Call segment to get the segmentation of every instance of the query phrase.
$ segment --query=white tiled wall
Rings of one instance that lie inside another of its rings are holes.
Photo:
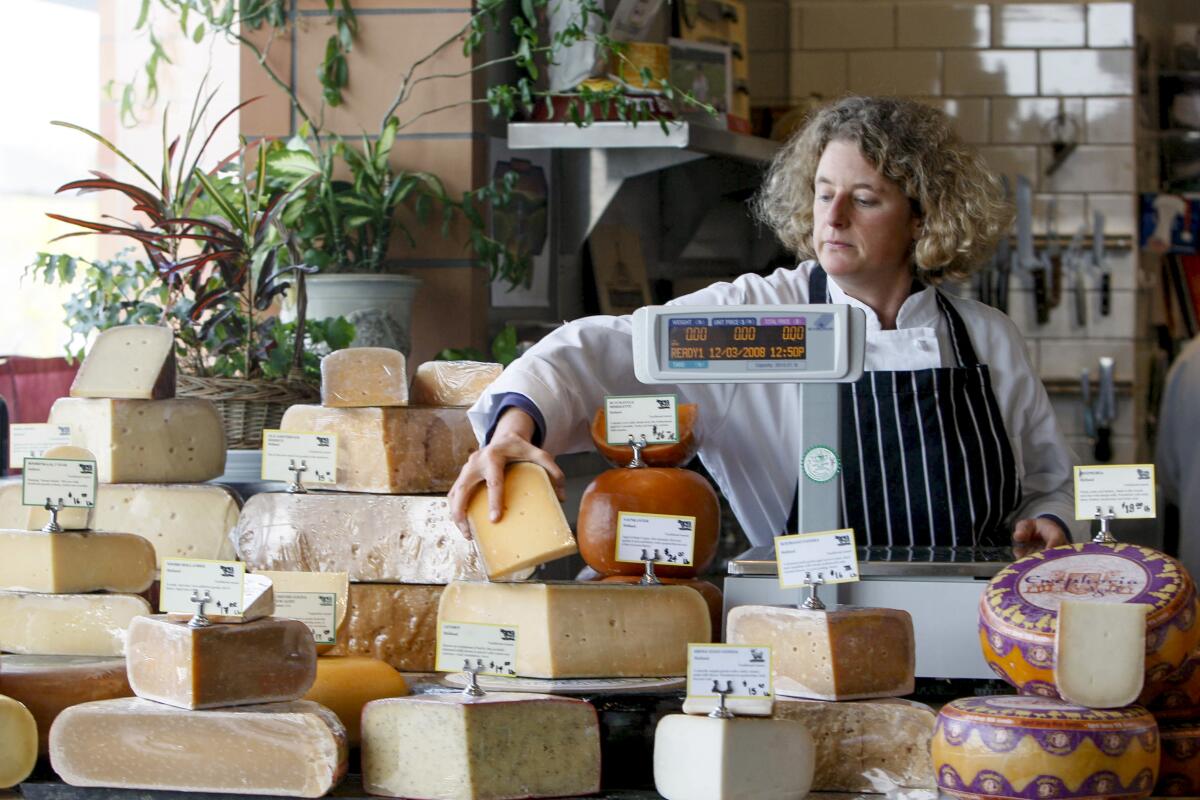
[[[954,0],[750,0],[751,29],[762,26],[761,40],[779,46],[778,31],[788,31],[789,99],[796,103],[814,94],[832,98],[846,93],[907,95],[940,108],[952,117],[962,138],[976,145],[994,170],[1014,178],[1020,173],[1036,182],[1035,230],[1044,232],[1046,202],[1056,198],[1056,231],[1069,236],[1083,223],[1090,228],[1093,210],[1104,211],[1108,234],[1131,235],[1136,229],[1137,162],[1134,143],[1136,74],[1133,2],[965,2]],[[1148,330],[1147,289],[1139,284],[1136,256],[1129,252],[1109,252],[1113,291],[1111,315],[1100,317],[1097,274],[1088,273],[1089,313],[1086,326],[1077,325],[1069,291],[1045,325],[1037,325],[1028,277],[1015,277],[1010,314],[1026,335],[1032,358],[1045,379],[1074,380],[1102,354],[1116,357],[1118,379],[1132,380]],[[1071,119],[1080,145],[1052,176],[1044,173],[1054,158],[1049,144],[1055,118],[1062,112]],[[1127,399],[1117,421],[1115,444],[1130,459],[1141,438],[1141,421]],[[1078,399],[1056,395],[1055,405],[1070,436],[1083,436],[1068,414],[1078,413]],[[1080,452],[1091,448],[1079,438]]]

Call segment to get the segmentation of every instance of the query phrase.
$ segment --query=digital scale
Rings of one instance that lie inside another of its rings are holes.
[[[865,312],[844,304],[789,305],[649,306],[637,309],[632,316],[635,376],[647,384],[721,383],[797,383],[800,394],[798,511],[799,533],[840,529],[840,480],[806,481],[803,460],[810,448],[830,441],[830,432],[840,431],[837,383],[852,382],[862,376],[866,338]],[[916,673],[919,678],[994,678],[978,647],[978,602],[989,579],[1013,560],[1008,548],[859,548],[860,581],[826,587],[822,597],[837,604],[905,609],[912,615],[917,644]],[[773,546],[755,547],[730,561],[724,587],[724,613],[741,604],[798,605],[805,589],[780,589]]]

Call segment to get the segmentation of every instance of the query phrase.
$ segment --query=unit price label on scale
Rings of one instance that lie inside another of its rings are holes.
[[[1089,520],[1101,515],[1125,519],[1156,517],[1155,494],[1155,469],[1153,464],[1078,466],[1074,468],[1074,483],[1076,508],[1075,512],[1077,520]]]
[[[94,506],[97,482],[96,462],[91,460],[25,458],[22,467],[22,504],[31,506],[55,505],[64,508],[89,508]]]
[[[824,584],[846,583],[860,580],[853,528],[830,531],[775,537],[778,578],[781,589],[793,589],[805,587],[818,580]]]
[[[306,433],[263,429],[263,453],[261,477],[263,481],[278,481],[290,483],[297,480],[302,484],[336,484],[338,443],[336,435],[321,433]]]
[[[642,513],[618,512],[616,560],[623,562],[639,562],[652,561],[656,564],[689,566],[693,564],[694,539],[696,518]]]
[[[515,667],[518,638],[518,627],[514,625],[497,625],[448,621],[439,625],[435,667],[438,672],[464,672],[468,667],[480,669],[478,674],[507,677],[516,677]]]
[[[198,604],[193,598],[205,598],[205,612],[227,616],[240,616],[244,613],[243,602],[245,572],[243,562],[237,562],[195,559],[165,559],[162,567],[160,593],[160,611],[165,613],[190,614],[197,612]]]
[[[676,395],[644,395],[640,396],[610,396],[605,398],[606,439],[610,445],[628,445],[631,437],[636,441],[644,436],[648,444],[673,443],[679,441],[678,404]]]

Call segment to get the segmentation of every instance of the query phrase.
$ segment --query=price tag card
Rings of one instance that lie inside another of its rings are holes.
[[[481,675],[516,677],[515,669],[518,627],[514,626],[454,622],[449,621],[439,624],[435,669],[442,672],[463,672],[467,666],[482,666]]]
[[[719,706],[718,689],[729,692],[726,696],[726,705],[737,714],[769,715],[774,698],[772,680],[772,655],[770,646],[707,644],[688,644],[688,669],[686,713],[699,713]]]
[[[644,435],[648,444],[678,442],[678,424],[677,399],[675,395],[643,395],[639,396],[609,396],[605,398],[606,440],[611,445],[628,445],[630,437],[637,441]]]
[[[1113,514],[1117,519],[1153,518],[1157,517],[1155,502],[1155,468],[1153,464],[1134,464],[1130,465],[1112,465],[1078,466],[1074,468],[1075,512],[1077,520],[1093,519],[1099,514]]]
[[[332,484],[336,483],[338,442],[336,434],[304,433],[263,429],[263,451],[261,479],[291,483],[296,477],[295,467],[303,467],[303,471],[299,473],[301,484]]]
[[[29,506],[45,506],[47,502],[66,508],[88,508],[93,507],[97,484],[96,461],[89,460],[25,458],[22,467],[22,504]]]
[[[165,559],[162,566],[160,592],[160,611],[165,613],[192,614],[197,610],[197,604],[192,601],[193,594],[202,597],[207,593],[211,598],[205,605],[206,613],[234,616],[240,616],[242,612],[244,574],[244,563],[238,562],[192,559]]]
[[[691,565],[693,561],[695,517],[683,517],[655,514],[619,512],[618,516],[615,560],[626,562],[644,562],[651,559],[655,564],[676,565]]]
[[[778,578],[781,589],[792,589],[804,587],[807,582],[819,577],[825,584],[831,584],[858,581],[859,575],[853,528],[825,532],[780,536],[775,538]]]
[[[336,620],[337,598],[336,593],[310,592],[274,592],[275,608],[274,616],[301,621],[309,627],[313,634],[316,644],[336,644]]]
[[[37,458],[53,447],[71,444],[71,428],[67,425],[37,424],[13,424],[9,426],[10,440],[10,454],[9,463],[15,467],[21,464],[27,458]]]

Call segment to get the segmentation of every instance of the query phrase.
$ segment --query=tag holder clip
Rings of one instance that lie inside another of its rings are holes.
[[[1092,540],[1093,543],[1113,544],[1118,541],[1113,535],[1110,529],[1110,522],[1118,517],[1110,505],[1106,513],[1100,510],[1093,516],[1100,521],[1100,529],[1095,535]]]
[[[801,603],[799,607],[806,610],[816,610],[823,611],[827,608],[825,604],[818,596],[818,586],[825,584],[824,579],[819,576],[805,580],[804,583],[809,589],[808,597]]]
[[[292,481],[287,488],[287,492],[293,494],[300,494],[308,492],[301,479],[302,474],[308,470],[306,461],[302,460],[297,466],[294,459],[290,459],[289,464],[288,471],[294,474]]]
[[[63,508],[62,502],[52,503],[48,498],[44,505],[44,509],[49,512],[49,519],[41,530],[48,533],[56,533],[64,530],[58,520],[58,515]]]
[[[477,698],[485,696],[486,692],[481,688],[478,682],[478,675],[485,669],[481,659],[476,659],[476,666],[472,667],[470,663],[469,659],[464,659],[463,671],[467,677],[467,683],[462,692],[463,696],[473,698]]]
[[[706,716],[710,718],[717,719],[732,719],[736,716],[728,707],[726,703],[726,696],[732,694],[734,690],[732,681],[726,681],[726,689],[721,689],[718,681],[714,680],[713,691],[718,697],[718,706]]]
[[[197,606],[195,613],[191,619],[187,624],[189,628],[197,629],[210,627],[213,623],[208,619],[204,612],[204,608],[206,604],[212,601],[212,594],[207,590],[201,596],[198,590],[193,590],[189,601]]]

